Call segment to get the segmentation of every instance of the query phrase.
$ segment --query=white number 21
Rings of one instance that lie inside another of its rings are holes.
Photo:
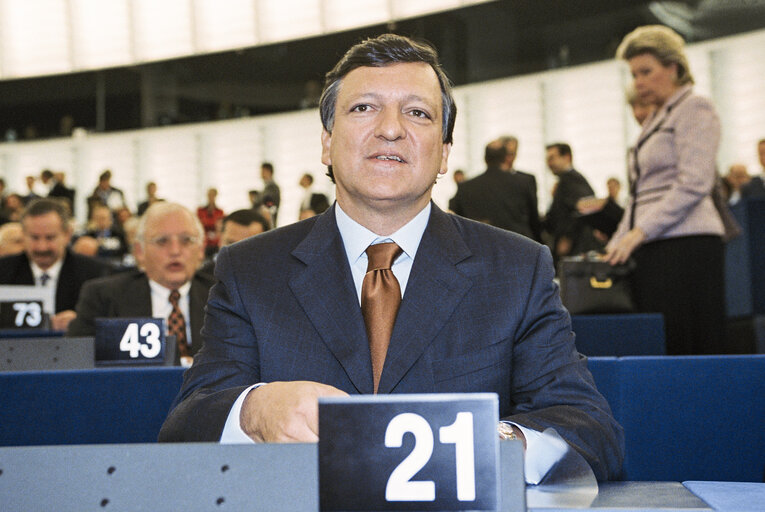
[[[433,432],[428,423],[422,416],[412,413],[403,413],[396,416],[389,422],[385,436],[385,447],[401,447],[405,432],[411,432],[415,438],[415,445],[411,452],[391,473],[386,486],[386,501],[435,501],[435,483],[431,481],[411,481],[412,477],[426,465],[432,455],[434,443]],[[475,480],[473,430],[473,415],[469,412],[459,412],[453,424],[439,428],[439,441],[444,444],[455,444],[456,460],[457,499],[461,501],[475,501]]]

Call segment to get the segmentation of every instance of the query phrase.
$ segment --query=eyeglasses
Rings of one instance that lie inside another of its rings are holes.
[[[173,239],[176,239],[181,247],[186,248],[199,244],[200,237],[184,234],[178,235],[163,235],[152,238],[147,241],[149,243],[163,249],[168,248],[171,244]]]

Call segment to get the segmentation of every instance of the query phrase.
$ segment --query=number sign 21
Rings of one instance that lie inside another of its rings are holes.
[[[497,398],[495,394],[440,394],[436,395],[412,395],[362,396],[320,399],[319,412],[319,457],[320,501],[322,510],[494,510],[497,504]]]

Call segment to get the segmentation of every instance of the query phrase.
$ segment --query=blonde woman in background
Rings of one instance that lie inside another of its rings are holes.
[[[643,26],[626,35],[617,51],[617,57],[626,60],[634,80],[635,91],[641,102],[654,105],[657,110],[645,120],[630,160],[630,198],[619,226],[607,247],[606,259],[613,264],[624,262],[632,256],[637,264],[634,281],[636,302],[641,311],[663,313],[668,354],[699,354],[724,352],[723,345],[725,315],[723,273],[723,224],[710,196],[716,177],[716,158],[720,137],[720,122],[712,102],[692,92],[693,81],[681,36],[665,26]]]

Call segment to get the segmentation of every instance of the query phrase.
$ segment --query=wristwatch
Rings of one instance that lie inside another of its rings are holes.
[[[497,430],[500,440],[518,440],[519,438],[515,433],[512,426],[508,424],[500,421],[497,425]]]

